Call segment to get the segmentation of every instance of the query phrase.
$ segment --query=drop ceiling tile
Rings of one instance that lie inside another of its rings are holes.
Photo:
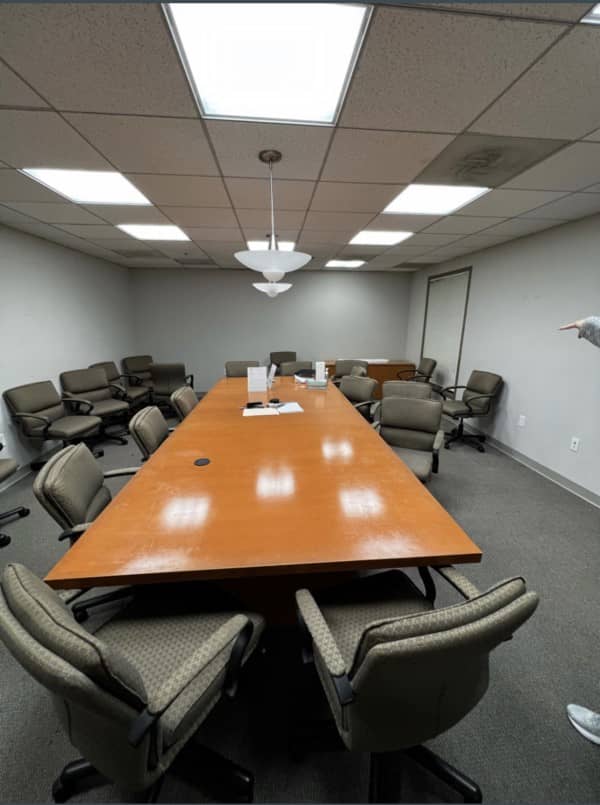
[[[417,182],[435,184],[456,184],[486,187],[496,187],[503,184],[565,145],[567,141],[559,140],[505,137],[490,135],[471,134],[459,135],[442,153],[427,166],[417,179]]]
[[[404,184],[412,181],[453,139],[451,135],[345,129],[337,129],[325,165],[322,176],[322,180],[375,183]]]
[[[151,201],[155,204],[161,205],[190,207],[194,206],[219,207],[231,207],[222,179],[216,177],[176,176],[131,173],[126,175],[136,187]]]
[[[85,209],[89,211],[99,218],[112,224],[169,224],[169,219],[164,215],[155,206],[127,205],[86,205]]]
[[[355,230],[339,231],[330,231],[312,230],[304,228],[301,233],[301,241],[317,244],[342,245],[347,244],[356,232]]]
[[[417,232],[424,229],[440,219],[440,215],[419,215],[397,214],[389,214],[385,213],[378,216],[369,223],[368,229]]]
[[[150,244],[126,235],[118,230],[115,230],[115,234],[111,237],[106,237],[102,235],[94,236],[93,233],[80,242],[85,243],[91,243],[97,246],[117,252],[121,254],[125,252],[132,253],[137,253],[141,251],[148,253],[156,250],[155,244]]]
[[[529,4],[517,3],[498,3],[494,2],[482,3],[456,3],[451,0],[444,2],[428,4],[434,7],[445,7],[454,12],[458,11],[465,12],[490,14],[494,16],[503,16],[571,22],[577,22],[592,6],[588,3],[575,2],[571,3],[553,2],[538,2]]]
[[[234,206],[239,208],[264,210],[270,208],[269,184],[267,179],[237,178],[226,178],[225,182]],[[285,180],[275,178],[273,184],[276,210],[306,210],[310,202],[315,184],[313,181],[305,181]]]
[[[57,202],[64,203],[65,201],[63,197],[49,190],[39,183],[29,178],[15,170],[3,170],[0,176],[0,202],[17,202],[24,201]]]
[[[233,256],[235,252],[247,249],[246,243],[242,240],[224,241],[215,241],[207,240],[203,241],[195,240],[194,242],[211,258],[220,265],[223,264],[240,267],[241,269],[241,264],[239,264]]]
[[[268,167],[258,159],[258,153],[264,149],[271,148],[281,151],[283,155],[281,162],[274,166],[274,175],[276,179],[316,179],[320,171],[332,131],[331,127],[208,120],[206,125],[224,176],[229,177],[251,177],[263,178],[267,175]]]
[[[600,193],[600,184],[595,184],[585,188],[584,192],[589,193]]]
[[[428,230],[426,233],[420,232],[410,238],[410,244],[416,246],[430,246],[431,249],[450,244],[463,236],[459,233],[451,234],[433,234]]]
[[[0,47],[4,60],[59,110],[197,117],[198,113],[162,14],[160,4],[114,3],[62,3],[26,4],[9,3],[0,5]]]
[[[25,224],[29,225],[35,223],[35,220],[28,216],[21,213],[14,209],[0,204],[0,223],[10,226],[18,226],[21,224]]]
[[[241,226],[245,229],[253,228],[262,230],[265,233],[270,232],[271,228],[270,213],[265,209],[238,209],[236,210]],[[302,225],[305,215],[304,211],[276,210],[275,220],[277,233],[284,229],[299,229]]]
[[[382,254],[390,247],[386,246],[358,245],[347,245],[337,253],[337,259],[361,259],[368,261],[374,257]]]
[[[307,230],[315,231],[319,230],[324,231],[338,231],[346,232],[351,231],[355,232],[359,231],[367,226],[373,217],[372,213],[340,212],[318,212],[312,211],[307,214],[306,219],[305,226]]]
[[[430,245],[412,245],[412,238],[396,246],[389,249],[386,253],[388,255],[399,255],[407,257],[411,255],[418,256],[433,249]]]
[[[96,240],[108,238],[109,239],[131,241],[131,237],[114,226],[101,224],[97,225],[76,225],[66,224],[59,228],[73,235],[86,239]]]
[[[239,228],[200,227],[193,227],[185,226],[184,230],[188,236],[203,248],[202,242],[209,241],[226,242],[243,241],[243,237]]]
[[[557,226],[564,222],[563,220],[549,219],[540,219],[517,218],[505,221],[490,228],[485,231],[485,235],[496,236],[502,236],[506,235],[515,237],[521,237],[521,236]]]
[[[112,166],[99,154],[56,113],[47,111],[9,110],[0,110],[0,129],[2,136],[0,143],[0,155],[4,161],[15,168],[32,167],[87,169],[96,170],[112,170]]]
[[[167,257],[178,259],[187,257],[208,260],[208,255],[193,242],[159,242],[157,245],[157,250]]]
[[[461,131],[564,32],[564,26],[456,14],[380,6],[376,11],[341,115],[341,125],[382,129],[457,132]]]
[[[469,234],[486,229],[495,224],[501,223],[506,218],[500,217],[485,217],[460,215],[462,216],[447,216],[429,227],[424,234]]]
[[[596,103],[591,103],[590,98],[595,98],[600,78],[600,60],[598,56],[598,31],[596,25],[577,25],[528,71],[470,127],[474,131],[516,136],[545,138],[549,135],[555,138],[577,139],[600,126],[600,109]]]
[[[371,258],[368,263],[366,268],[371,269],[377,268],[378,269],[390,268],[395,267],[402,263],[404,256],[399,254],[387,254],[387,253]]]
[[[159,258],[139,258],[124,260],[123,264],[135,269],[157,269],[166,268],[179,269],[183,270],[183,267],[178,264],[175,260],[164,257]]]
[[[521,174],[505,185],[506,188],[523,188],[541,190],[568,191],[578,190],[600,181],[600,143],[584,142],[578,142],[572,144],[530,169]]]
[[[296,246],[296,249],[312,255],[314,258],[323,259],[331,259],[340,249],[340,244],[334,244],[316,243],[308,241],[304,241],[301,237]]]
[[[10,69],[8,66],[0,63],[0,105],[11,107],[47,108],[48,104]]]
[[[461,209],[460,214],[481,216],[515,217],[527,211],[559,198],[566,194],[562,192],[541,191],[529,190],[514,190],[496,189]]]
[[[236,228],[238,225],[233,210],[223,207],[192,207],[164,206],[160,207],[164,213],[172,222],[181,227],[203,227]]]
[[[529,218],[552,218],[566,220],[570,220],[580,218],[600,212],[600,194],[588,193],[575,193],[539,208],[526,213],[524,217]]]
[[[243,227],[243,234],[246,240],[266,240],[267,235],[270,228],[270,226],[261,228]],[[300,229],[297,227],[293,229],[281,229],[277,224],[277,234],[280,241],[297,241]]]
[[[80,114],[64,115],[79,132],[112,162],[120,171],[135,173],[170,174],[216,176],[218,171],[200,120],[166,118],[162,117]]]
[[[317,186],[311,205],[311,211],[362,212],[376,213],[380,211],[407,186],[403,184],[396,185],[342,182],[332,182],[320,181]]]
[[[584,140],[589,141],[600,142],[600,128],[591,133],[584,137]]]
[[[99,224],[103,223],[99,218],[77,205],[66,203],[15,202],[12,202],[9,206],[40,221],[47,223],[90,224]]]

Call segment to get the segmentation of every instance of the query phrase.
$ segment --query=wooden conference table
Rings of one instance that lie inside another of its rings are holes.
[[[261,586],[269,575],[296,580],[299,574],[338,573],[360,569],[479,562],[481,551],[332,383],[326,390],[313,390],[296,385],[293,378],[278,377],[269,396],[300,403],[305,412],[243,418],[241,409],[248,399],[246,378],[224,378],[217,383],[45,577],[54,588],[90,587],[210,579],[241,579]],[[196,467],[195,459],[208,456],[210,464]]]

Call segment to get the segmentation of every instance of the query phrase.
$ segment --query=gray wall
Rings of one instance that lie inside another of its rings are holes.
[[[505,244],[422,271],[413,276],[407,347],[408,357],[417,360],[420,354],[427,276],[473,265],[470,300],[466,323],[459,383],[465,384],[471,369],[489,370],[503,375],[506,386],[493,421],[481,420],[480,427],[505,445],[596,495],[600,495],[600,474],[597,467],[600,442],[600,349],[576,337],[573,331],[560,333],[557,328],[564,323],[600,312],[600,216],[595,216]],[[569,449],[572,435],[581,438],[580,450],[576,454]],[[520,413],[527,416],[525,428],[517,427]]]
[[[157,361],[184,360],[187,370],[195,373],[195,389],[208,390],[223,373],[225,361],[239,359],[267,360],[270,350],[296,350],[299,359],[311,360],[340,357],[404,358],[410,284],[410,276],[402,273],[302,272],[293,273],[293,288],[273,301],[251,287],[261,277],[250,270],[174,271],[168,270],[137,270],[131,272],[137,350],[152,354]]]
[[[21,384],[46,379],[54,380],[59,390],[58,377],[61,371],[84,367],[98,360],[118,360],[132,349],[133,333],[129,311],[129,284],[128,271],[101,260],[8,228],[0,226],[0,297],[2,308],[0,319],[0,391]],[[0,432],[6,436],[6,446],[0,457],[12,456],[21,464],[29,461],[35,452],[27,442],[23,442],[8,415],[4,403],[0,401]]]

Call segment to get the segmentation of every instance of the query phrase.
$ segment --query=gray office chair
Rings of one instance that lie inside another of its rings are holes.
[[[281,376],[292,376],[298,374],[301,376],[308,376],[313,373],[313,365],[311,361],[290,361],[284,362],[279,366],[279,372]]]
[[[299,590],[296,595],[301,624],[307,641],[305,659],[314,661],[340,736],[346,749],[371,753],[370,801],[398,801],[380,797],[378,768],[383,753],[402,751],[463,795],[467,802],[481,802],[482,796],[478,785],[421,745],[448,730],[468,714],[484,696],[489,683],[489,655],[500,643],[511,639],[516,630],[530,618],[539,603],[537,594],[526,591],[526,582],[519,577],[501,582],[482,593],[452,566],[432,568],[460,594],[465,602],[434,610],[436,590],[428,568],[420,568],[426,591],[424,595],[402,571],[394,570],[360,578],[323,593],[316,601],[308,590]]]
[[[140,385],[139,380],[136,376],[119,373],[118,369],[115,362],[106,361],[94,363],[88,368],[97,368],[104,369],[109,384],[122,390],[123,398],[130,403],[131,408],[145,404],[149,401],[150,393],[150,388]]]
[[[465,386],[453,386],[444,388],[439,392],[443,399],[443,413],[458,422],[457,427],[452,430],[445,440],[445,447],[449,449],[451,442],[460,441],[476,445],[479,452],[485,452],[483,444],[486,438],[484,434],[473,434],[464,432],[464,419],[485,417],[491,413],[493,400],[500,392],[503,385],[503,380],[501,376],[493,373],[477,370],[473,370]],[[448,399],[448,395],[453,394],[459,389],[463,389],[462,400]]]
[[[102,419],[98,416],[70,414],[51,380],[22,385],[6,390],[3,396],[11,416],[19,426],[22,434],[39,448],[47,440],[59,440],[65,445],[89,440],[98,435],[102,426]],[[43,461],[35,461],[30,464],[32,469],[37,470],[43,465]],[[103,451],[95,451],[96,456],[101,456]]]
[[[431,477],[432,472],[437,473],[439,466],[439,453],[444,441],[444,433],[441,429],[442,404],[438,401],[397,397],[384,397],[377,412],[374,426],[386,442],[393,447],[394,451],[422,482],[427,482]]]
[[[259,361],[229,361],[225,363],[225,373],[226,377],[247,377],[247,369],[253,367],[259,367]]]
[[[129,417],[130,409],[129,403],[124,399],[123,390],[117,385],[110,384],[104,370],[100,368],[88,368],[60,373],[60,380],[64,399],[67,405],[76,414],[81,413],[100,417],[102,421],[101,438],[111,440],[123,445],[127,445],[127,440],[123,435],[122,422]],[[108,427],[121,424],[119,431],[108,432]]]
[[[129,430],[142,454],[142,461],[146,461],[158,448],[165,440],[173,429],[169,427],[163,415],[157,406],[148,406],[137,412],[132,418],[129,423]]]
[[[436,360],[429,358],[422,357],[416,369],[417,370],[408,369],[400,370],[397,374],[398,378],[421,383],[429,383],[433,373],[437,364]]]
[[[190,386],[184,385],[173,392],[170,397],[170,402],[180,421],[183,421],[188,414],[195,408],[198,403],[198,399],[196,394]]]
[[[152,389],[152,382],[150,370],[150,366],[153,362],[153,357],[150,355],[138,355],[134,356],[129,356],[122,359],[122,365],[124,374],[130,377],[134,384],[143,386]]]
[[[152,384],[152,398],[154,403],[158,405],[162,404],[166,404],[170,407],[170,398],[172,393],[181,387],[187,385],[193,388],[193,383],[194,379],[193,374],[186,374],[184,363],[151,363],[150,369]]]
[[[279,375],[280,373],[280,364],[288,362],[293,362],[297,360],[297,353],[294,351],[277,351],[270,353],[270,363],[276,365],[277,369],[276,374]]]
[[[375,379],[366,377],[358,377],[350,375],[346,375],[341,378],[339,389],[342,393],[366,419],[369,419],[371,409],[376,401],[373,399],[378,383]]]
[[[18,468],[17,462],[10,458],[0,459],[0,484],[16,473]],[[17,518],[24,518],[30,514],[30,509],[20,506],[0,513],[0,522],[10,519]],[[0,548],[5,547],[10,544],[11,539],[8,535],[0,533]],[[0,452],[5,446],[0,442]]]
[[[335,366],[332,381],[335,385],[339,386],[343,377],[351,375],[353,370],[356,366],[364,368],[366,377],[368,370],[368,364],[366,361],[356,360],[337,360]]]
[[[176,590],[138,596],[132,604],[91,634],[76,622],[57,594],[24,566],[10,563],[3,572],[0,595],[0,637],[17,662],[51,694],[60,723],[74,747],[85,756],[66,765],[51,789],[54,802],[63,802],[85,789],[111,782],[131,791],[147,791],[151,802],[157,799],[163,776],[221,698],[234,696],[241,668],[255,649],[265,622],[260,615],[216,608],[206,591],[200,596],[197,589],[181,592],[179,601]],[[252,801],[253,776],[213,751],[194,746],[195,763],[207,783],[227,776],[229,794],[225,801]]]

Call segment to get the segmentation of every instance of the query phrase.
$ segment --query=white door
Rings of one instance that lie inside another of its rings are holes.
[[[431,380],[443,387],[456,385],[460,360],[461,346],[468,299],[470,273],[468,269],[460,272],[438,277],[430,277],[428,285],[428,294],[422,356],[437,360],[437,365]]]

